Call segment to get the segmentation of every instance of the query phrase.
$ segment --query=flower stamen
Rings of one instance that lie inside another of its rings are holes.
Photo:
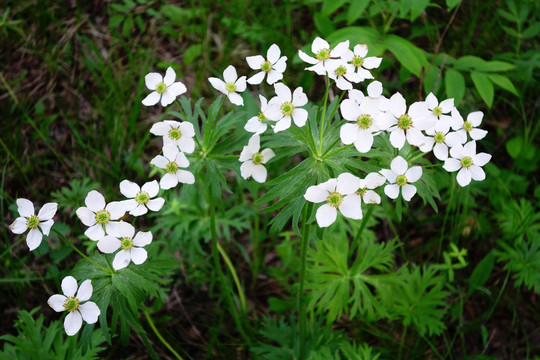
[[[70,296],[64,301],[63,305],[64,309],[70,312],[74,312],[74,311],[78,310],[80,302],[79,301],[76,297],[72,296]]]
[[[293,114],[294,110],[294,106],[290,101],[286,101],[281,105],[280,109],[284,117],[285,116],[290,116]]]
[[[343,201],[343,195],[337,192],[333,192],[329,194],[327,198],[327,204],[335,208],[338,208],[341,204]]]
[[[110,221],[111,217],[110,212],[104,209],[102,210],[100,210],[95,213],[95,219],[97,224],[104,225],[108,223]]]
[[[473,164],[472,158],[468,156],[466,156],[461,159],[461,163],[462,167],[467,168],[471,167]]]
[[[145,205],[149,202],[150,198],[149,194],[148,193],[143,191],[139,191],[135,196],[134,200],[139,204],[144,205]]]
[[[272,65],[267,59],[261,66],[261,70],[266,73],[270,72],[272,69]]]
[[[171,128],[168,133],[169,138],[176,141],[180,139],[182,135],[182,131],[177,128]]]
[[[408,182],[407,177],[406,179],[405,175],[398,175],[396,178],[396,184],[399,186],[403,186],[407,184]]]
[[[133,239],[130,237],[123,237],[120,239],[121,243],[120,246],[122,250],[130,250],[133,246]]]
[[[165,171],[170,174],[174,174],[178,171],[179,167],[179,166],[176,162],[172,161],[165,166]]]
[[[259,152],[257,152],[252,155],[252,162],[256,165],[261,165],[263,163],[264,159],[263,155]]]
[[[407,114],[403,114],[398,118],[397,123],[398,127],[399,127],[404,130],[407,130],[411,128],[413,124],[412,118]]]
[[[26,226],[30,229],[36,229],[40,223],[40,219],[35,215],[31,215],[33,216],[28,217],[26,222]]]
[[[362,114],[356,120],[359,127],[363,129],[368,129],[372,126],[373,122],[371,115],[367,114]]]
[[[163,82],[157,84],[155,91],[159,93],[159,94],[163,94],[166,90],[167,89],[167,85]]]
[[[225,87],[226,91],[230,93],[235,92],[237,87],[235,83],[233,83],[229,82],[225,84]]]

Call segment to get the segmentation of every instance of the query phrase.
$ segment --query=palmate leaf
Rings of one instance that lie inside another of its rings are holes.
[[[444,290],[444,286],[446,279],[443,275],[438,274],[438,270],[433,267],[421,267],[414,265],[410,271],[404,271],[400,274],[403,280],[403,285],[398,293],[394,294],[393,316],[401,318],[405,326],[413,325],[422,336],[427,334],[432,335],[439,335],[446,327],[442,320],[446,312],[447,303],[445,302],[448,292]]]
[[[308,275],[305,287],[311,291],[308,308],[328,312],[328,321],[333,322],[345,312],[352,317],[359,313],[366,321],[373,321],[389,315],[384,299],[391,297],[391,290],[399,286],[396,275],[392,272],[394,261],[393,252],[398,245],[395,241],[387,243],[376,243],[370,238],[360,241],[357,255],[350,265],[348,260],[349,248],[349,240],[344,237],[336,237],[326,241],[320,241],[314,248],[308,252]]]
[[[512,246],[508,244],[502,243],[500,245],[503,251],[496,250],[494,254],[498,257],[498,261],[508,261],[503,268],[514,272],[513,278],[514,278],[516,288],[524,285],[530,290],[534,290],[535,293],[540,293],[540,236],[534,233],[533,236],[524,240],[519,244]]]

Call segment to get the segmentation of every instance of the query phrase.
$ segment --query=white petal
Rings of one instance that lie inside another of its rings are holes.
[[[61,283],[61,287],[64,295],[68,297],[73,296],[74,296],[76,292],[78,287],[77,282],[75,278],[71,276],[66,276],[62,281]]]
[[[265,61],[264,57],[261,55],[258,55],[254,56],[250,56],[246,57],[246,60],[250,68],[254,70],[260,70],[262,66],[262,65]]]
[[[278,73],[283,73],[286,69],[287,63],[286,65],[287,58],[286,56],[282,56],[277,62],[273,64],[273,70],[274,70]],[[271,72],[272,74],[272,71]]]
[[[367,88],[368,95],[373,98],[377,98],[381,96],[382,95],[383,87],[381,82],[379,81],[374,81],[370,83]]]
[[[148,74],[145,77],[145,81],[146,87],[150,90],[155,90],[158,84],[162,82],[163,82],[163,78],[161,74],[153,72]]]
[[[224,70],[223,75],[224,81],[227,83],[235,83],[238,78],[236,70],[234,66],[230,65]]]
[[[399,150],[404,146],[406,137],[404,131],[400,128],[395,128],[390,134],[390,141],[393,147],[394,147]]]
[[[374,69],[379,67],[382,60],[382,58],[378,57],[366,57],[368,58],[364,58],[364,60],[362,66],[363,67],[366,69]]]
[[[279,60],[281,53],[279,48],[276,44],[272,44],[268,50],[267,53],[267,58],[269,62],[273,64]]]
[[[317,64],[318,62],[318,60],[310,56],[303,52],[304,51],[299,50],[298,53],[300,58],[305,62],[306,62],[310,64]]]
[[[355,45],[353,50],[355,55],[360,57],[363,58],[367,55],[368,51],[368,46],[364,44],[359,44]]]
[[[463,146],[460,144],[458,144],[450,149],[450,155],[454,158],[458,159],[462,159],[465,155],[465,152]]]
[[[407,172],[408,166],[407,162],[402,156],[398,156],[392,160],[391,165],[391,170],[395,173],[399,175],[405,174],[406,170]]]
[[[175,161],[176,158],[179,152],[179,151],[176,145],[171,143],[167,144],[165,144],[162,149],[164,155],[167,160],[171,161]]]
[[[173,84],[176,78],[176,74],[172,67],[168,67],[166,71],[165,77],[164,77],[163,81],[168,87]]]
[[[474,156],[476,153],[476,143],[475,141],[471,141],[467,143],[463,146],[463,151],[465,156]]]
[[[367,204],[380,204],[381,200],[380,196],[377,193],[372,190],[367,190],[363,197],[363,201]]]
[[[261,71],[250,77],[247,81],[248,84],[255,85],[260,84],[264,79],[266,73],[262,71]]]
[[[141,190],[148,193],[149,197],[152,198],[156,196],[158,194],[159,190],[159,186],[157,181],[156,180],[152,180],[154,181],[148,182],[143,185]]]
[[[26,224],[27,219],[23,217],[19,217],[15,219],[15,220],[9,227],[13,233],[17,234],[21,234],[25,232],[28,228]]]
[[[217,90],[223,93],[223,94],[227,94],[228,92],[226,89],[224,81],[218,78],[212,77],[208,78],[208,79],[212,86]]]
[[[338,44],[335,48],[331,50],[331,56],[334,57],[339,57],[343,55],[348,49],[349,51],[349,39]]]
[[[473,140],[480,140],[484,138],[487,134],[488,133],[486,130],[480,129],[472,129],[469,133],[469,134]]]
[[[465,133],[465,138],[464,138],[457,132],[451,132],[446,135],[445,139],[445,143],[451,148],[459,144],[461,144],[465,143],[467,138]]]
[[[130,252],[125,250],[120,250],[115,256],[113,260],[113,264],[112,264],[114,269],[117,270],[124,268],[128,266],[130,261],[131,261],[131,256]]]
[[[146,106],[151,106],[156,105],[159,101],[162,95],[155,91],[148,95],[142,100],[142,104]]]
[[[137,233],[133,239],[133,244],[138,247],[142,247],[147,245],[151,243],[152,241],[152,234],[150,231],[144,232],[141,231]]]
[[[161,100],[161,104],[164,108],[165,107],[169,105],[174,101],[176,97],[170,92],[169,93],[168,88],[162,95]]]
[[[88,324],[92,324],[96,323],[100,314],[100,311],[98,307],[94,302],[90,301],[87,302],[79,306],[79,313],[80,311],[82,317]]]
[[[232,93],[228,93],[227,96],[232,104],[239,106],[243,106],[244,104],[243,98],[238,93],[234,92]]]
[[[123,221],[110,221],[106,224],[105,225],[105,230],[106,235],[110,235],[114,237],[121,237],[121,236],[118,232],[119,224]]]
[[[475,111],[477,112],[473,112],[468,115],[467,120],[472,125],[475,127],[477,127],[481,124],[483,116],[483,112],[479,111]]]
[[[103,195],[97,191],[93,190],[87,194],[87,195],[85,199],[85,203],[88,209],[89,209],[94,212],[96,212],[104,209],[106,204]]]
[[[279,99],[285,101],[292,101],[292,95],[291,90],[287,86],[282,83],[275,83],[274,86],[275,92]],[[299,88],[300,90],[301,92],[301,88]]]
[[[117,220],[123,216],[124,216],[126,211],[124,205],[122,201],[115,201],[108,204],[107,203],[106,209],[110,214],[111,220]]]
[[[483,166],[488,163],[491,159],[493,157],[489,154],[485,153],[478,153],[472,157],[473,163],[474,165]]]
[[[341,90],[349,90],[353,88],[351,83],[347,81],[344,77],[338,77],[336,81],[336,86]]]
[[[252,176],[254,180],[260,183],[264,183],[266,180],[267,176],[267,172],[266,168],[262,165],[254,165],[253,170]]]
[[[33,215],[34,215],[34,208],[32,202],[27,199],[23,198],[16,199],[16,203],[18,207],[18,213],[23,217],[29,217]]]
[[[89,300],[92,295],[93,289],[93,287],[90,279],[84,281],[83,282],[80,286],[77,292],[76,298],[81,302]]]
[[[39,226],[45,236],[48,236],[51,228],[54,223],[53,219],[42,222],[40,222]]]
[[[162,155],[158,155],[152,159],[150,163],[151,164],[160,168],[164,169],[165,167],[169,162],[169,160],[163,156]]]
[[[133,247],[131,250],[131,260],[132,260],[134,264],[139,265],[143,263],[147,259],[148,255],[146,250],[142,248]]]
[[[319,226],[319,227],[324,228],[322,227],[327,227],[333,223],[334,223],[337,217],[337,209],[333,207],[328,204],[323,205],[317,209],[316,215],[316,219]]]
[[[436,107],[438,106],[438,100],[432,92],[430,92],[426,98],[425,101],[427,104],[429,109],[432,110]]]
[[[80,329],[82,326],[82,317],[79,311],[75,311],[73,312],[69,312],[64,321],[64,326],[66,333],[68,336],[72,336],[76,334]]]
[[[245,91],[247,86],[246,83],[246,76],[242,76],[235,82],[236,88],[236,92],[241,92]]]
[[[378,173],[372,172],[374,173],[370,173],[365,177],[364,181],[366,185],[365,186],[369,189],[374,189],[380,186],[385,183],[386,179],[385,177]]]
[[[401,115],[405,114],[406,108],[406,102],[402,95],[398,92],[392,96],[389,100],[390,100],[390,110],[393,115],[398,119]]]
[[[441,102],[439,106],[441,109],[443,113],[450,113],[451,111],[454,107],[454,100],[452,97],[451,99],[447,99]]]
[[[163,206],[165,201],[164,199],[160,197],[160,198],[153,199],[149,201],[146,205],[148,208],[149,209],[153,211],[159,211]]]
[[[183,152],[178,152],[173,160],[173,161],[177,163],[179,167],[183,167],[184,168],[189,166],[189,161]]]
[[[314,54],[318,53],[320,50],[325,49],[329,49],[330,47],[328,42],[323,39],[319,37],[316,37],[313,42],[312,45],[311,49]]]
[[[356,124],[352,123],[348,123],[343,125],[340,129],[340,138],[343,143],[347,145],[351,144],[358,138],[359,128]]]
[[[37,216],[41,221],[45,221],[49,220],[53,218],[57,210],[58,204],[56,203],[46,203],[40,210]]]
[[[103,229],[102,225],[98,224],[95,224],[87,229],[84,234],[90,239],[94,241],[98,241],[99,240],[105,236],[105,232]]]
[[[390,198],[392,199],[396,199],[398,197],[399,193],[399,189],[400,187],[396,184],[392,184],[390,185],[386,185],[384,189],[385,194]]]
[[[168,87],[166,91],[168,93],[176,98],[177,97],[185,93],[186,93],[187,89],[185,85],[184,84],[180,82],[176,82]]]
[[[89,226],[96,224],[95,216],[95,212],[94,212],[89,209],[85,207],[81,207],[76,210],[76,213],[79,218],[84,225]]]
[[[255,117],[250,118],[244,127],[245,130],[252,133],[259,134],[265,131],[267,127],[266,124],[264,124],[260,122],[258,116],[253,116]]]
[[[129,214],[136,217],[144,215],[148,212],[148,208],[141,204],[139,204],[137,203],[135,207],[134,207],[129,210]]]
[[[195,181],[194,175],[189,171],[183,170],[178,170],[176,174],[179,182],[181,183],[188,184],[193,184]]]
[[[307,104],[308,100],[308,99],[306,95],[303,91],[302,87],[297,87],[294,91],[292,95],[292,102],[295,107],[303,106],[303,105]]]
[[[360,184],[359,185],[360,180],[358,177],[353,175],[349,173],[343,173],[338,176],[337,180],[336,191],[342,195],[346,195],[354,193],[359,188]]]
[[[424,145],[426,142],[426,137],[422,134],[423,133],[414,127],[409,129],[406,132],[406,138],[408,143],[412,145],[420,147]]]
[[[261,153],[261,154],[263,157],[263,162],[261,163],[265,164],[271,159],[275,156],[275,154],[273,150],[268,148],[269,149],[264,149]]]
[[[339,207],[340,212],[346,217],[352,219],[361,219],[362,217],[361,200],[359,195],[353,194],[344,197],[343,201]]]
[[[458,182],[459,185],[463,187],[468,185],[470,183],[471,179],[471,175],[469,170],[465,168],[462,168],[458,173],[456,178]]]
[[[28,246],[30,251],[32,251],[38,247],[41,243],[43,235],[42,234],[38,229],[34,229],[30,230],[26,238],[26,242]]]
[[[444,163],[443,168],[449,172],[453,172],[458,170],[462,167],[460,161],[453,158],[447,158]]]
[[[55,294],[50,297],[47,302],[50,307],[55,311],[57,312],[61,312],[65,310],[65,309],[63,305],[67,298],[66,296],[58,294]]]
[[[97,246],[100,251],[108,254],[113,253],[121,247],[121,241],[113,236],[107,235],[98,241]]]
[[[272,85],[279,81],[283,79],[283,73],[276,70],[271,70],[268,74],[267,79],[267,83],[270,85]]]
[[[421,178],[422,172],[422,168],[419,166],[413,166],[406,171],[404,175],[409,183],[413,183],[417,181]]]
[[[410,184],[405,184],[402,188],[402,196],[404,200],[409,201],[411,200],[414,195],[415,195],[417,190],[415,186]]]
[[[319,203],[327,200],[327,198],[329,194],[329,192],[322,188],[318,185],[314,185],[307,188],[305,195],[304,193],[304,197],[307,201],[315,203]]]
[[[291,118],[292,117],[288,116],[286,117],[285,117],[279,121],[278,121],[274,127],[274,131],[275,133],[288,129],[291,125]]]
[[[120,190],[121,194],[128,198],[134,198],[139,191],[140,191],[140,186],[135,183],[128,180],[123,180],[120,184]]]
[[[374,140],[374,138],[371,132],[366,130],[360,129],[358,131],[358,136],[355,142],[354,143],[355,147],[360,153],[364,153],[368,152],[371,148],[373,144]]]
[[[442,161],[445,161],[448,157],[448,146],[442,143],[438,143],[434,145],[433,152],[436,158]]]
[[[254,170],[254,166],[255,166],[251,160],[246,160],[248,161],[243,162],[240,167],[241,177],[247,180],[252,175]]]
[[[359,105],[354,101],[350,99],[344,99],[340,105],[340,110],[343,117],[347,120],[352,121],[356,121],[357,119],[361,114],[361,109]]]
[[[486,177],[484,170],[481,167],[474,164],[472,165],[471,165],[469,169],[470,173],[472,179],[476,181],[483,181]]]
[[[307,110],[300,108],[295,108],[293,112],[292,117],[294,122],[298,127],[302,127],[306,124],[308,116],[308,114]]]

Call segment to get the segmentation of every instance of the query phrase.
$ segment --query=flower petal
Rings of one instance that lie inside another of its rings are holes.
[[[308,100],[308,99],[306,95],[303,91],[302,87],[297,87],[294,91],[292,95],[292,102],[295,107],[303,106],[303,105],[307,104]]]
[[[262,83],[266,74],[265,72],[261,71],[252,76],[248,79],[247,78],[247,83],[251,84],[252,85],[256,85]]]
[[[168,87],[173,84],[176,78],[176,74],[172,67],[168,67],[166,71],[165,77],[164,77],[163,81],[167,87]]]
[[[469,169],[471,176],[472,179],[476,181],[483,181],[486,177],[484,170],[481,167],[474,164],[472,165],[471,165]]]
[[[133,239],[133,245],[138,247],[142,247],[147,245],[151,243],[152,241],[152,234],[150,231],[144,232],[141,231],[137,233]]]
[[[395,128],[390,134],[389,138],[392,145],[394,147],[399,150],[404,146],[406,137],[404,131],[400,128]]]
[[[236,92],[241,92],[245,91],[247,86],[246,81],[246,76],[242,76],[235,82],[236,88]]]
[[[421,177],[422,173],[422,168],[419,166],[414,166],[410,168],[404,174],[407,179],[408,182],[411,183],[418,181]]]
[[[380,204],[381,200],[381,198],[375,191],[371,190],[367,190],[363,197],[363,201],[367,204]]]
[[[61,287],[64,295],[68,297],[73,296],[74,296],[76,292],[78,287],[77,282],[75,278],[71,276],[66,276],[62,281],[61,283]]]
[[[37,216],[41,221],[45,221],[49,220],[53,218],[57,210],[58,204],[56,203],[46,203],[40,210]]]
[[[136,217],[139,216],[145,215],[148,211],[147,207],[141,204],[138,204],[137,202],[136,206],[129,210],[129,214]]]
[[[458,173],[456,178],[458,182],[459,185],[463,187],[468,185],[471,181],[471,174],[469,170],[465,168],[462,168]]]
[[[195,180],[194,176],[190,171],[182,170],[178,170],[176,174],[179,182],[181,183],[188,184],[194,184]]]
[[[176,98],[177,97],[187,92],[187,89],[185,85],[181,82],[177,82],[175,83],[174,83],[167,88],[167,93],[168,93]]]
[[[279,60],[281,54],[280,49],[277,44],[272,44],[268,50],[267,53],[267,58],[269,62],[273,64]]]
[[[307,188],[305,195],[304,193],[304,197],[308,202],[318,203],[322,202],[326,200],[329,194],[330,193],[318,185],[313,185]]]
[[[91,190],[87,195],[85,199],[85,203],[88,209],[93,210],[91,211],[96,212],[105,208],[106,203],[104,198],[102,194],[95,190]]]
[[[28,246],[30,251],[32,251],[38,247],[41,243],[43,235],[42,234],[38,229],[34,229],[30,230],[26,238],[26,242]]]
[[[30,217],[30,216],[34,215],[34,207],[31,201],[27,199],[24,198],[20,198],[16,200],[16,203],[18,207],[18,213],[23,217]]]
[[[443,168],[449,172],[453,172],[459,170],[462,166],[460,161],[456,159],[452,158],[447,158],[444,163]]]
[[[152,159],[150,163],[151,164],[159,168],[160,168],[164,169],[165,167],[169,162],[169,160],[163,156],[162,155],[158,155]]]
[[[15,219],[15,220],[9,227],[13,233],[17,234],[21,234],[25,232],[28,228],[26,224],[27,219],[23,217],[19,217]]]
[[[346,195],[354,193],[359,188],[360,184],[359,185],[360,180],[358,177],[346,172],[339,175],[337,179],[336,191],[342,195]]]
[[[134,198],[139,191],[141,190],[139,186],[135,183],[126,179],[127,180],[123,180],[120,184],[120,190],[121,194],[128,198]]]
[[[292,117],[294,122],[298,127],[302,127],[306,124],[308,116],[308,114],[307,110],[300,108],[295,108],[293,112]]]
[[[158,197],[160,198],[156,198],[149,201],[146,205],[148,208],[149,209],[153,211],[159,211],[163,206],[165,201],[164,198]]]
[[[122,201],[114,201],[107,204],[106,209],[110,214],[111,221],[112,220],[117,220],[124,216],[126,211],[124,205]]]
[[[169,105],[175,101],[176,96],[167,89],[162,95],[161,100],[161,104],[164,108],[165,107]]]
[[[267,78],[267,83],[270,85],[272,85],[279,81],[283,79],[283,73],[279,71],[276,70],[272,70],[268,73]]]
[[[365,69],[374,69],[379,67],[381,63],[382,59],[383,58],[377,57],[367,57],[366,59],[365,57],[362,65]]]
[[[340,129],[340,138],[343,143],[347,145],[351,144],[358,138],[359,128],[357,124],[351,123],[345,123]]]
[[[478,127],[481,124],[483,116],[483,112],[479,111],[477,111],[470,113],[467,117],[467,121],[473,125],[474,127]]]
[[[234,66],[233,65],[229,65],[224,71],[223,74],[223,78],[226,83],[235,83],[238,78],[236,70]]]
[[[246,180],[253,175],[254,167],[255,166],[251,160],[247,160],[241,164],[240,169],[241,176]]]
[[[48,236],[51,228],[54,223],[53,219],[42,222],[40,222],[39,226],[43,234],[43,235]]]
[[[81,207],[76,210],[76,213],[79,218],[84,225],[89,226],[96,224],[95,216],[95,212],[92,211],[86,207]]]
[[[265,61],[264,57],[261,55],[258,55],[254,56],[250,56],[246,57],[246,61],[247,61],[249,67],[254,70],[260,70],[262,66]]]
[[[263,157],[263,162],[261,163],[265,164],[271,159],[275,156],[275,154],[273,150],[268,148],[269,149],[264,149],[261,153],[261,154]]]
[[[384,189],[385,194],[390,198],[392,199],[396,199],[398,197],[399,193],[399,189],[400,187],[396,184],[392,184],[390,185],[386,185]]]
[[[402,196],[404,200],[409,201],[411,200],[414,195],[415,195],[417,190],[415,186],[410,184],[405,184],[402,188]]]
[[[145,183],[142,187],[141,190],[148,193],[149,197],[152,198],[156,196],[158,194],[159,190],[159,185],[157,181],[155,180],[153,180],[153,181]]]
[[[235,92],[231,92],[233,93],[228,93],[227,96],[232,104],[239,106],[243,106],[244,104],[244,102],[242,96]]]
[[[121,241],[115,237],[108,235],[107,235],[98,241],[97,246],[100,251],[108,254],[113,253],[121,247]]]
[[[93,289],[93,287],[90,279],[86,279],[88,280],[83,281],[79,288],[77,292],[76,298],[81,302],[89,300],[92,295]]]
[[[406,174],[405,173],[408,168],[408,164],[406,160],[402,157],[401,156],[397,156],[397,157],[393,159],[390,166],[392,171],[398,175]]]
[[[159,101],[162,95],[155,91],[154,91],[148,95],[142,100],[142,104],[146,106],[151,106],[156,105]]]
[[[146,249],[134,247],[131,250],[131,260],[132,260],[134,264],[139,265],[143,263],[144,263],[148,256]]]
[[[369,189],[374,189],[380,186],[385,183],[386,179],[385,177],[378,173],[374,172],[369,174],[365,177],[364,181],[366,185],[365,186]]]
[[[363,129],[359,129],[357,132],[358,136],[354,143],[355,148],[361,153],[365,153],[369,151],[370,151],[374,141],[374,138],[371,132]]]
[[[152,73],[148,73],[145,77],[145,81],[146,87],[150,90],[155,90],[158,84],[162,82],[163,82],[163,78],[161,74],[154,72],[150,72]]]
[[[79,311],[75,311],[73,312],[69,312],[64,321],[64,326],[66,333],[68,336],[72,336],[76,334],[80,329],[82,326],[82,317],[80,312]]]
[[[65,310],[65,309],[63,305],[67,298],[66,296],[59,294],[55,294],[50,297],[47,302],[50,307],[55,311],[57,312],[61,312]]]
[[[228,92],[226,89],[224,81],[218,78],[214,77],[211,77],[207,79],[215,89],[224,94],[227,94]]]
[[[103,230],[103,226],[99,224],[95,224],[87,229],[84,234],[90,239],[94,241],[98,241],[99,240],[105,236],[105,231]]]
[[[323,205],[317,209],[316,215],[316,219],[319,226],[319,227],[324,228],[322,227],[327,227],[333,223],[334,223],[337,217],[337,208],[333,207],[328,204]]]
[[[253,170],[252,176],[254,180],[260,183],[264,183],[266,180],[267,176],[267,172],[266,168],[262,165],[254,165]]]
[[[128,266],[130,261],[131,261],[131,255],[130,251],[122,250],[116,254],[112,264],[115,270],[119,270],[124,268]]]
[[[97,305],[93,302],[89,301],[79,306],[79,312],[80,312],[83,319],[85,321],[89,324],[93,324],[96,323],[100,314],[100,310]]]
[[[489,154],[485,153],[478,153],[472,157],[473,163],[474,165],[483,166],[488,163],[491,159],[493,157]]]
[[[317,64],[318,62],[318,60],[308,55],[301,50],[298,50],[298,54],[301,59],[305,62],[309,63],[310,64]]]
[[[352,219],[361,219],[362,217],[361,200],[360,196],[353,193],[353,194],[345,196],[339,208],[340,212],[346,217]]]

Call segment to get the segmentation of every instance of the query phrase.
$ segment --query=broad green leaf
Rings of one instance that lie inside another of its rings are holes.
[[[485,63],[482,67],[476,68],[476,70],[491,72],[500,72],[507,71],[515,69],[515,66],[512,64],[500,61],[490,61]]]
[[[508,77],[498,74],[490,74],[488,75],[491,81],[502,88],[518,96],[520,96],[519,95],[516,89]]]
[[[493,84],[487,75],[483,73],[475,72],[471,72],[471,77],[475,86],[479,93],[481,97],[489,108],[492,106],[494,94],[494,89]]]
[[[387,46],[381,43],[381,35],[377,30],[369,27],[349,26],[335,31],[326,37],[326,39],[332,46],[340,42],[348,40],[350,41],[350,46],[352,47],[357,44],[364,44],[368,45],[369,51],[368,56],[379,56],[383,54]]]
[[[457,6],[460,0],[446,0],[446,5],[447,3],[448,10],[450,10]]]
[[[534,24],[533,24],[522,33],[522,38],[524,39],[528,39],[536,37],[540,32],[540,23],[538,22]]]
[[[411,7],[410,11],[411,13],[410,19],[412,23],[426,8],[429,4],[431,0],[412,0],[410,1]]]
[[[324,1],[323,4],[322,9],[322,13],[327,16],[332,14],[333,13],[339,8],[343,6],[348,0],[333,0],[331,1]]]
[[[110,18],[109,23],[108,25],[110,29],[117,27],[124,19],[125,18],[124,15],[120,14],[116,14]]]
[[[469,295],[484,284],[488,279],[494,266],[495,258],[493,252],[490,252],[480,261],[473,271],[469,280],[469,289],[468,293]]]
[[[445,85],[446,93],[448,98],[454,98],[455,103],[456,105],[460,103],[465,93],[465,80],[462,74],[458,71],[448,68],[445,73]]]
[[[481,69],[485,66],[486,62],[486,61],[478,57],[469,55],[468,55],[461,57],[455,61],[453,68],[457,70],[464,70]]]
[[[187,65],[191,63],[201,54],[202,50],[202,44],[193,44],[187,48],[183,55],[184,64]]]
[[[388,47],[389,51],[393,53],[399,62],[408,70],[417,76],[420,76],[422,66],[426,65],[427,61],[423,53],[415,46],[407,40],[396,35],[389,35],[384,39],[384,43]]]
[[[517,158],[525,144],[524,138],[520,137],[514,137],[506,142],[505,146],[506,146],[507,151],[512,158]]]
[[[347,15],[347,24],[350,25],[355,21],[360,18],[369,4],[371,0],[351,0],[351,5],[350,3]]]
[[[315,26],[317,30],[321,36],[326,37],[330,34],[335,30],[335,27],[331,20],[330,20],[328,16],[327,16],[322,13],[316,13],[313,18],[315,23]]]

